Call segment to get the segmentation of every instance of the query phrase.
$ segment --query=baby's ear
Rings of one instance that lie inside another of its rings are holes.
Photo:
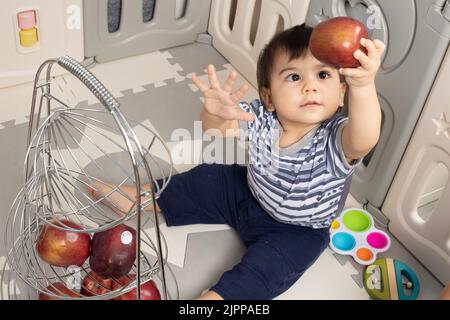
[[[275,111],[275,109],[272,104],[271,97],[270,89],[264,88],[263,87],[260,91],[260,97],[267,111],[271,112]]]

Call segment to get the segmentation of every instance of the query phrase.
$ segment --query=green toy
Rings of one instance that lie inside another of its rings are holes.
[[[395,259],[384,258],[376,261],[371,265],[367,267],[364,273],[364,285],[369,295],[376,300],[415,300],[419,294],[420,288],[420,284],[418,278],[413,270],[407,264]]]

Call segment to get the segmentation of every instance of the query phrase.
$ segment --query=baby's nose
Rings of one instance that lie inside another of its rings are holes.
[[[310,77],[307,77],[304,82],[303,91],[305,93],[317,92],[318,90],[318,84],[316,80]]]
[[[305,84],[304,89],[303,88],[304,93],[318,92],[318,89],[316,85],[312,83],[307,83],[309,84]]]

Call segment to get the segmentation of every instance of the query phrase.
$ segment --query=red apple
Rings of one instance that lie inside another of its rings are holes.
[[[150,280],[140,285],[141,291],[141,300],[161,300],[161,295],[153,280]],[[129,275],[113,280],[112,285],[112,290],[118,290],[123,287],[126,286],[136,279],[136,275]],[[132,290],[113,299],[114,300],[137,300],[137,288]]]
[[[93,237],[92,242],[90,261],[90,265],[91,269],[104,279],[111,278],[119,278],[129,273],[136,259],[136,233],[134,229],[123,224],[122,224],[105,231],[95,233]]]
[[[337,17],[322,22],[317,25],[312,32],[309,45],[312,55],[318,60],[325,64],[338,68],[355,68],[361,65],[353,55],[356,50],[359,49],[367,54],[367,50],[360,44],[362,38],[368,39],[368,33],[365,27],[360,21],[347,17]]]
[[[57,282],[47,287],[47,291],[48,290],[58,296],[62,297],[66,297],[79,298],[81,297],[78,293],[67,288],[67,286],[60,282]],[[39,295],[39,300],[61,300],[61,299],[51,296],[41,292]]]
[[[94,272],[89,272],[86,276],[83,281],[81,292],[83,295],[91,297],[92,296],[103,295],[108,293],[111,291],[112,283],[112,279],[104,279],[99,276]]]
[[[51,265],[61,267],[78,266],[82,266],[85,261],[89,256],[90,252],[91,239],[89,234],[63,230],[54,227],[46,224],[42,229],[36,244],[36,249],[40,258]],[[51,224],[62,227],[68,227],[73,229],[82,230],[82,227],[68,220],[52,220]]]

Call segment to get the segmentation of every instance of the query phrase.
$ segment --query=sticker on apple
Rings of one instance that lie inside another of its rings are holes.
[[[128,245],[132,242],[133,238],[133,237],[132,233],[128,231],[124,231],[121,235],[121,241],[124,245]]]

